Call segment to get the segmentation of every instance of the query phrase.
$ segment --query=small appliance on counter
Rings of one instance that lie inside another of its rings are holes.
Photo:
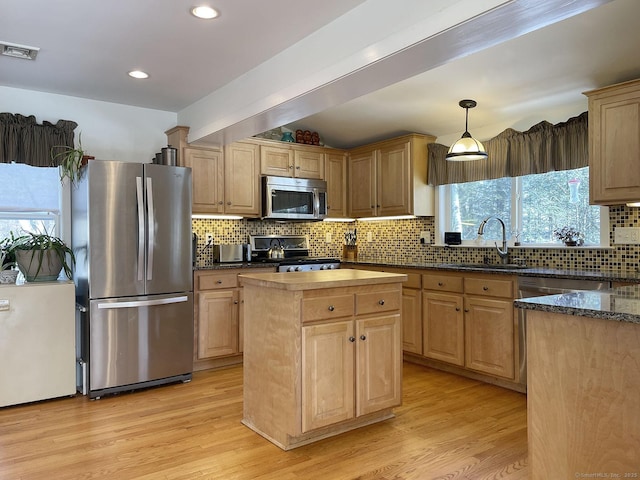
[[[251,261],[251,246],[248,244],[217,244],[213,246],[213,261],[216,263],[222,263],[245,262]]]

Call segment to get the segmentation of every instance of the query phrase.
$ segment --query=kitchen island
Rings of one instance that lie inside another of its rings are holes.
[[[245,306],[244,375],[243,394],[243,423],[282,449],[287,450],[393,417],[393,407],[401,404],[402,358],[401,323],[402,283],[408,276],[400,274],[344,269],[345,270],[278,273],[258,273],[238,276],[244,288]]]
[[[528,393],[527,399],[528,419],[529,479],[571,478],[640,478],[640,310],[640,286],[635,285],[604,292],[588,291],[517,300],[515,306],[527,311]]]

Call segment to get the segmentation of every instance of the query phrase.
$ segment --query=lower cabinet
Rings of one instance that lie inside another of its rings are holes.
[[[440,293],[425,291],[423,295],[423,343],[423,356],[460,366],[465,365],[463,297],[461,294],[447,293]]]
[[[302,330],[302,431],[305,432],[400,404],[400,381],[401,377],[399,357],[400,353],[400,319],[398,313],[376,317],[304,326]]]
[[[194,272],[194,336],[194,370],[201,370],[234,363],[242,363],[241,354],[243,350],[244,314],[244,301],[243,290],[238,281],[238,274],[260,272],[265,273],[276,270],[271,268],[250,269],[244,268],[202,270]]]

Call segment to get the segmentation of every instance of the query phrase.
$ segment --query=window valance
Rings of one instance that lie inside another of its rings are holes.
[[[436,143],[428,145],[428,156],[429,162],[428,183],[435,186],[454,183],[462,183],[475,181],[518,176],[579,168],[588,166],[588,112],[584,112],[578,116],[554,125],[545,121],[538,123],[523,133],[509,128],[492,139],[483,142],[488,154],[488,159],[468,162],[453,162],[444,160],[449,147]]]
[[[34,166],[52,166],[51,149],[56,146],[74,146],[74,130],[77,126],[76,122],[65,120],[60,120],[55,124],[45,121],[41,124],[36,123],[35,115],[27,116],[18,114],[0,113],[0,163],[9,163],[13,161]]]

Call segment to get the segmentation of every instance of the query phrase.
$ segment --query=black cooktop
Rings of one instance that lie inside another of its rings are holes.
[[[282,259],[272,258],[252,258],[252,262],[273,263],[281,265],[290,265],[317,264],[336,263],[340,263],[340,260],[336,258],[328,258],[299,256],[297,257],[290,257]]]

